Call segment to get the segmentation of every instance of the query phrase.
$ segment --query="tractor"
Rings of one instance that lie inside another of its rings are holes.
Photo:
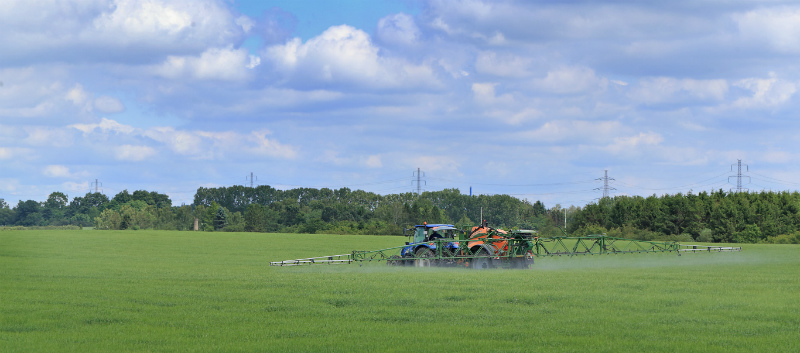
[[[436,265],[454,265],[453,257],[457,252],[459,248],[459,244],[456,238],[457,228],[450,224],[428,224],[426,222],[421,225],[416,225],[410,235],[406,233],[409,229],[404,230],[404,233],[409,239],[401,250],[399,256],[395,255],[389,259],[388,264],[393,265],[424,267]]]

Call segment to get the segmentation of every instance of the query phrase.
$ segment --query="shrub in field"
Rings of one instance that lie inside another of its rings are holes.
[[[774,244],[800,244],[800,231],[796,231],[789,234],[783,234],[773,237],[769,237],[762,241],[763,243]]]
[[[700,232],[696,240],[700,242],[712,242],[713,240],[713,232],[711,229],[705,228],[700,231]]]

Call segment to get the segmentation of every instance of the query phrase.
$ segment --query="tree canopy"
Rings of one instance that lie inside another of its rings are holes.
[[[52,192],[45,202],[21,201],[13,208],[0,198],[0,226],[57,226],[64,225],[93,226],[99,229],[162,229],[191,230],[196,217],[201,231],[227,231],[401,235],[404,229],[423,223],[450,223],[463,227],[479,224],[482,219],[499,228],[535,229],[545,236],[562,235],[564,223],[568,234],[581,235],[602,233],[610,236],[626,238],[716,242],[800,242],[800,192],[731,193],[722,191],[667,195],[606,197],[584,206],[565,209],[558,205],[548,208],[540,201],[529,202],[506,195],[463,195],[457,188],[431,192],[382,195],[361,190],[300,188],[281,190],[268,186],[249,187],[232,186],[216,188],[197,188],[193,205],[176,207],[167,195],[153,191],[137,190],[132,193],[124,189],[111,199],[101,193],[90,193],[70,199],[62,192]]]

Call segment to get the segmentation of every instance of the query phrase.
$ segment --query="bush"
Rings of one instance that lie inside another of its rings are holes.
[[[783,234],[771,237],[766,238],[762,243],[775,244],[800,244],[800,231],[796,231],[789,234]]]
[[[713,232],[711,229],[705,228],[700,231],[700,232],[696,240],[699,242],[703,242],[708,243],[713,242]]]

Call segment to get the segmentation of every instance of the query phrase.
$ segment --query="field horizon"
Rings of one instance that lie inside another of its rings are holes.
[[[420,268],[388,267],[384,262],[336,266],[270,267],[269,261],[349,253],[353,250],[371,250],[402,245],[405,237],[379,236],[153,231],[28,231],[0,231],[0,351],[161,352],[337,352],[474,351],[503,352],[608,352],[631,351],[666,352],[682,351],[709,352],[799,351],[800,339],[800,245],[741,244],[742,253],[604,255],[537,259],[532,269],[476,271],[457,268]]]

